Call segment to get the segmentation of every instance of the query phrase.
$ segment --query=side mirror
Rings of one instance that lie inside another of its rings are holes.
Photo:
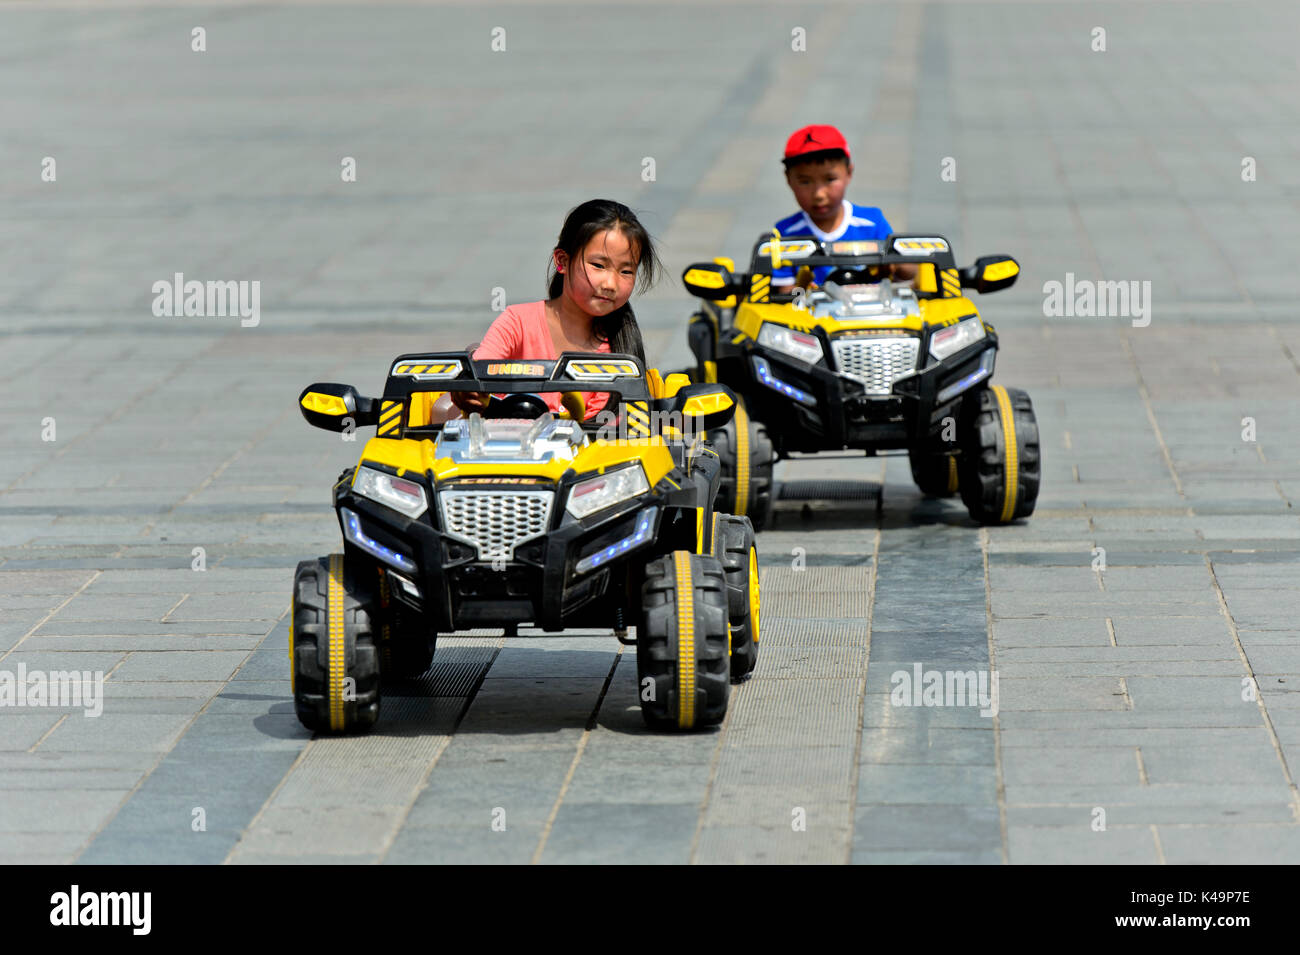
[[[972,288],[981,294],[985,294],[1007,288],[1013,285],[1020,271],[1018,264],[1014,258],[1004,255],[992,255],[979,257],[973,265],[961,271],[961,284],[963,288]]]
[[[722,427],[732,420],[736,406],[734,393],[724,385],[712,383],[683,384],[671,398],[662,399],[668,411],[678,413],[685,419],[690,419],[694,428],[707,431]]]
[[[299,403],[303,415],[309,424],[326,430],[342,432],[352,427],[375,425],[378,420],[378,402],[374,399],[360,396],[353,386],[335,383],[312,383],[300,394]]]
[[[691,264],[683,273],[683,282],[688,292],[696,297],[712,301],[721,301],[743,291],[731,270],[724,265],[716,262]]]
[[[665,397],[673,397],[683,388],[691,384],[690,378],[688,374],[680,373],[669,374],[664,380],[663,391]]]

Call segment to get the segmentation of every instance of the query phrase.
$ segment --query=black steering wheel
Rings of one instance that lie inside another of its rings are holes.
[[[550,410],[544,399],[539,395],[532,393],[514,393],[501,398],[491,397],[482,416],[491,419],[509,418],[518,419],[536,419]]]
[[[880,281],[887,273],[882,268],[879,273],[876,266],[864,266],[859,268],[837,268],[831,274],[827,276],[823,283],[827,281],[832,281],[841,286],[845,285],[873,283]]]

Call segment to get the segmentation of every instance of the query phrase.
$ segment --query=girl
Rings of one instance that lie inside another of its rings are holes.
[[[628,353],[645,362],[643,340],[629,301],[635,287],[643,292],[654,283],[660,267],[652,239],[628,206],[611,200],[596,199],[584,203],[569,211],[552,253],[548,279],[548,300],[510,306],[491,324],[473,359],[555,359],[564,351]],[[456,391],[449,396],[465,414],[485,409],[487,395]],[[608,392],[583,393],[586,419],[605,408]],[[561,393],[542,395],[553,413],[562,410]]]

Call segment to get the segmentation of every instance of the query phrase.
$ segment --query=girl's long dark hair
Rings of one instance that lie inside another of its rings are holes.
[[[637,291],[643,292],[653,285],[659,274],[660,264],[652,238],[629,207],[613,200],[595,199],[582,203],[568,213],[555,246],[567,254],[572,267],[579,261],[582,251],[593,237],[605,230],[617,230],[623,234],[639,255]],[[630,301],[608,315],[593,319],[593,333],[598,340],[609,343],[612,352],[632,354],[645,363],[643,341]],[[553,255],[548,275],[548,296],[553,299],[563,294],[564,275],[556,272]]]

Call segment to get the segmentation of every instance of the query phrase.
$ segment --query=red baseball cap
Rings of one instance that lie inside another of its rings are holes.
[[[838,129],[829,125],[809,125],[798,130],[789,137],[786,144],[783,161],[787,161],[804,155],[831,150],[841,150],[850,158],[848,144]]]

